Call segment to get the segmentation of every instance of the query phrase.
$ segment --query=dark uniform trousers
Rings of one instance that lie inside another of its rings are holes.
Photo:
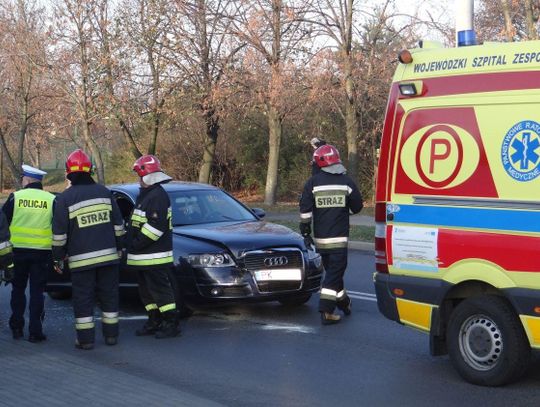
[[[117,265],[110,265],[84,270],[71,272],[73,296],[73,304],[76,321],[77,340],[81,344],[94,343],[95,334],[94,311],[96,293],[102,312],[102,332],[104,337],[117,337],[119,330],[118,324],[119,280],[119,271]]]
[[[44,294],[48,270],[51,265],[51,252],[47,250],[37,250],[21,251],[14,249],[14,278],[12,282],[11,304],[12,314],[9,321],[9,325],[11,329],[22,329],[25,323],[24,316],[26,305],[26,288],[29,280],[30,289],[29,308],[29,333],[32,335],[42,335],[42,324],[44,317]]]
[[[345,308],[349,305],[350,300],[344,288],[343,277],[347,266],[348,256],[348,249],[345,248],[320,251],[325,271],[325,274],[321,290],[319,305],[319,312],[325,312],[332,313],[337,305],[340,310]]]
[[[174,294],[169,277],[169,267],[161,268],[146,270],[138,270],[137,275],[140,297],[147,311],[159,310],[161,314],[166,312],[175,310],[175,301]]]

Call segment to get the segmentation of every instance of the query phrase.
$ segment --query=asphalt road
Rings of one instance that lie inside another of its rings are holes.
[[[99,341],[94,351],[81,351],[74,348],[74,332],[70,302],[47,299],[45,331],[50,339],[46,343],[33,345],[47,351],[61,352],[67,357],[99,364],[129,375],[135,380],[141,378],[198,396],[203,399],[231,406],[401,406],[537,406],[540,402],[540,362],[537,356],[526,377],[516,384],[502,388],[483,388],[467,384],[454,372],[447,357],[435,358],[429,356],[427,335],[401,326],[382,317],[377,310],[372,282],[373,259],[371,253],[351,252],[346,286],[353,297],[353,314],[336,326],[320,326],[314,296],[308,304],[295,309],[288,309],[275,303],[248,306],[232,306],[208,310],[198,310],[194,316],[182,323],[183,333],[182,337],[159,341],[151,337],[139,338],[132,333],[142,323],[143,309],[133,297],[122,300],[122,319],[120,345],[109,348]],[[9,290],[3,287],[0,291],[0,337],[10,337],[7,321],[9,314]]]

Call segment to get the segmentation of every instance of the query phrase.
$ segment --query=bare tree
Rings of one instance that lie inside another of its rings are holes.
[[[133,53],[132,57],[135,61],[134,83],[143,88],[141,97],[146,108],[143,114],[149,116],[150,136],[147,150],[148,154],[155,154],[158,140],[164,118],[164,106],[168,98],[174,90],[168,69],[165,47],[168,35],[171,31],[170,8],[173,4],[167,0],[127,0],[122,6],[123,10],[119,17],[123,23],[126,33],[125,39],[132,47]]]
[[[308,35],[304,20],[306,5],[303,1],[269,0],[258,0],[252,1],[242,0],[236,2],[236,7],[231,17],[230,31],[259,54],[266,65],[267,73],[266,89],[259,89],[267,119],[269,134],[269,152],[264,201],[268,204],[275,204],[277,196],[279,160],[282,137],[283,123],[286,113],[284,106],[286,102],[283,92],[286,81],[286,69],[288,64],[292,64],[303,41]]]
[[[96,7],[92,9],[92,24],[97,38],[100,56],[102,61],[104,74],[103,83],[104,88],[103,94],[107,96],[101,99],[102,102],[100,107],[105,117],[111,116],[116,122],[133,157],[137,158],[143,155],[136,142],[135,129],[130,124],[129,118],[123,113],[128,109],[121,105],[126,105],[128,101],[119,97],[118,92],[116,88],[122,80],[123,66],[121,58],[127,58],[127,51],[123,54],[119,51],[122,47],[120,43],[122,39],[118,33],[113,31],[113,20],[110,15],[111,12],[109,0],[96,0]]]
[[[38,128],[36,118],[40,109],[39,102],[45,96],[43,88],[39,89],[40,85],[43,81],[43,77],[38,66],[43,54],[43,48],[46,44],[43,19],[41,18],[43,11],[37,5],[25,0],[18,0],[16,4],[5,3],[0,10],[0,42],[3,53],[2,58],[2,69],[0,73],[2,79],[3,87],[0,92],[4,98],[0,112],[0,142],[3,153],[12,174],[15,185],[20,186],[19,174],[21,165],[24,159],[24,151],[30,127]]]
[[[219,100],[223,95],[224,84],[222,80],[227,68],[243,45],[235,40],[228,31],[229,20],[221,17],[232,5],[232,0],[196,0],[192,2],[181,0],[176,0],[175,22],[172,26],[175,34],[174,40],[170,42],[172,62],[179,70],[181,79],[187,81],[195,99],[196,105],[204,122],[205,133],[203,137],[203,155],[199,173],[199,182],[210,183],[212,167],[214,163],[222,113]]]

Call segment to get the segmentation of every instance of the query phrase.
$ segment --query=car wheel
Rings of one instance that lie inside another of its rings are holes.
[[[499,386],[517,380],[525,370],[528,364],[530,356],[530,347],[520,321],[511,307],[504,298],[493,296],[482,296],[463,300],[452,313],[448,324],[447,337],[448,350],[452,364],[461,376],[470,383],[487,386]]]
[[[63,290],[59,291],[55,291],[47,292],[48,296],[52,299],[57,300],[67,300],[71,298],[72,294],[71,290]]]
[[[311,293],[307,293],[296,296],[286,297],[285,297],[278,300],[282,305],[287,306],[299,306],[304,304],[309,301],[312,295]]]

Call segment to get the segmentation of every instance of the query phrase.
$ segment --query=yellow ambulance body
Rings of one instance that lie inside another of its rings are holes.
[[[517,379],[526,368],[532,348],[540,349],[540,40],[520,43],[492,44],[455,48],[419,48],[403,53],[392,83],[381,144],[376,193],[376,272],[374,277],[379,309],[388,318],[429,333],[431,353],[435,355],[449,354],[453,365],[467,381],[485,385],[500,385]]]

